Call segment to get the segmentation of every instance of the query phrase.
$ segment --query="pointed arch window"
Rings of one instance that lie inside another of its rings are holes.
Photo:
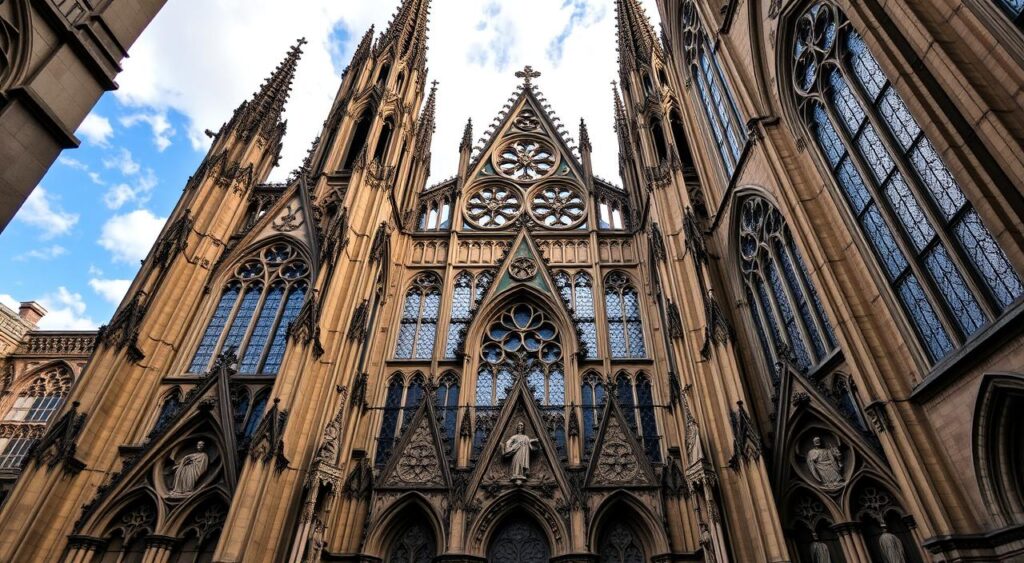
[[[621,522],[617,522],[601,534],[601,546],[599,550],[601,563],[643,563],[645,559],[642,544],[630,528]]]
[[[450,443],[454,443],[458,410],[458,405],[460,385],[458,375],[452,372],[447,372],[441,379],[436,392],[437,410],[443,424],[443,429]]]
[[[38,429],[51,419],[62,404],[69,392],[74,380],[70,368],[65,365],[57,365],[47,369],[34,378],[19,394],[10,410],[3,416],[3,420],[34,424],[20,424],[7,428],[0,440],[0,469],[15,469],[20,468],[32,445],[35,441],[33,428]]]
[[[839,8],[830,2],[818,2],[803,12],[797,24],[794,49],[794,91],[800,110],[850,210],[882,265],[887,278],[932,361],[942,359],[1002,313],[1024,293],[1024,285],[1004,253],[877,62],[864,41]]]
[[[606,400],[605,388],[603,381],[598,374],[591,372],[584,376],[581,383],[581,397],[583,444],[585,453],[589,455],[593,448],[600,417]]]
[[[639,297],[637,290],[629,278],[623,272],[614,272],[605,277],[605,302],[608,325],[609,346],[612,358],[645,358],[646,354]]]
[[[807,372],[827,359],[836,348],[833,330],[823,309],[786,222],[777,208],[760,196],[752,196],[743,200],[740,208],[739,233],[740,264],[743,275],[746,298],[751,308],[754,325],[767,362],[772,365],[779,359],[792,356],[798,367]]]
[[[227,282],[190,365],[188,373],[203,373],[210,368],[211,360],[220,352],[232,351],[240,358],[239,371],[244,374],[273,375],[277,373],[284,353],[288,326],[296,317],[304,301],[308,283],[309,272],[305,260],[295,248],[286,243],[276,243],[262,249],[255,258],[248,259],[237,267],[233,277]]]
[[[602,197],[598,200],[599,228],[602,230],[624,230],[626,226],[625,216],[624,212],[625,208],[624,203],[616,199],[611,199],[606,197]]]
[[[556,273],[554,280],[564,302],[570,306],[574,320],[581,333],[581,338],[586,347],[586,358],[591,359],[598,357],[597,334],[593,295],[593,282],[591,276],[585,272],[579,272],[572,276],[565,271]]]
[[[424,381],[423,376],[418,374],[412,377],[406,387],[402,373],[394,375],[389,383],[386,395],[381,426],[375,460],[378,466],[384,466],[399,438],[411,421],[425,394]],[[458,388],[456,383],[455,392],[455,400],[457,401]]]
[[[456,278],[452,293],[451,318],[448,329],[445,351],[445,358],[454,359],[458,357],[460,347],[471,319],[474,307],[480,300],[493,279],[493,275],[490,271],[478,274],[475,279],[471,273],[463,271]]]
[[[719,62],[715,46],[710,41],[705,31],[694,0],[686,0],[683,5],[682,14],[682,23],[683,35],[686,42],[684,55],[690,70],[690,77],[699,102],[704,111],[717,150],[728,178],[732,177],[736,169],[746,141],[746,137],[742,130],[738,110]]]
[[[440,280],[436,274],[429,272],[416,275],[407,293],[395,353],[396,359],[430,359],[433,355],[435,343],[441,295],[440,288]]]
[[[179,389],[175,389],[165,397],[162,404],[152,431],[151,435],[161,432],[167,428],[179,411],[181,407],[181,399]]]
[[[449,198],[445,197],[423,203],[420,208],[420,216],[418,226],[419,230],[424,231],[444,231],[450,229],[451,207]]]
[[[615,380],[615,395],[623,415],[634,433],[638,437],[648,456],[651,460],[657,462],[661,461],[660,446],[660,436],[658,432],[651,382],[647,375],[641,372],[632,379],[627,373],[620,373]]]

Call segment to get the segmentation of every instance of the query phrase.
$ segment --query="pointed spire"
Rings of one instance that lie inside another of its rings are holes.
[[[587,127],[583,118],[581,117],[579,127],[579,146],[581,151],[592,152],[592,147]]]
[[[376,45],[376,52],[381,53],[392,48],[396,49],[395,58],[408,56],[415,68],[425,65],[428,26],[430,6],[430,0],[403,0]]]
[[[348,73],[349,69],[361,66],[369,56],[375,29],[374,25],[372,25],[364,34],[357,47],[349,64],[342,73],[343,78]]]
[[[275,127],[280,124],[285,105],[289,97],[298,62],[302,54],[302,46],[307,43],[306,38],[300,38],[289,51],[284,59],[264,82],[251,100],[244,105],[244,111],[241,122],[241,128],[243,136],[250,137],[256,133],[266,135]]]
[[[461,142],[459,148],[460,152],[472,148],[472,131],[473,127],[471,118],[469,118],[465,126]]]
[[[435,118],[436,112],[436,94],[438,82],[434,80],[431,84],[431,89],[418,121],[416,134],[417,136],[415,154],[418,158],[426,157],[429,153],[433,134],[436,128]]]
[[[628,68],[632,68],[635,60],[649,62],[652,50],[660,53],[660,45],[652,25],[643,7],[639,4],[639,0],[616,0],[616,24],[618,32],[618,48],[620,65],[624,65]]]
[[[614,118],[616,131],[618,131],[621,124],[624,124],[627,118],[625,112],[624,105],[619,92],[616,81],[612,81],[612,86],[614,98]]]

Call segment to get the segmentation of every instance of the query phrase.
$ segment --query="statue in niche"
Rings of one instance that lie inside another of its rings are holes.
[[[887,527],[883,524],[881,533],[878,538],[879,544],[885,563],[906,563],[906,558],[904,548],[899,538],[894,534],[888,531]]]
[[[806,457],[808,468],[813,477],[826,487],[838,487],[844,483],[843,473],[842,455],[838,447],[824,444],[820,436],[814,436],[812,446]]]
[[[330,463],[335,463],[337,458],[337,445],[340,428],[340,422],[336,419],[332,419],[327,425],[324,430],[321,445],[317,455],[317,459]]]
[[[530,468],[530,451],[535,450],[539,448],[537,439],[531,438],[525,434],[525,424],[521,421],[516,424],[516,433],[509,438],[504,445],[503,453],[505,457],[511,457],[511,467],[512,473],[510,478],[515,484],[520,484],[526,480],[528,476]]]
[[[813,541],[810,546],[810,549],[813,563],[832,563],[831,554],[829,548],[824,542],[820,541],[816,533],[812,535]]]
[[[184,497],[193,493],[198,482],[208,468],[209,462],[209,457],[204,451],[205,443],[201,440],[196,443],[196,451],[185,456],[175,462],[172,485],[172,489],[169,494],[170,497]]]
[[[712,535],[708,526],[704,521],[699,522],[700,535],[699,542],[703,550],[706,563],[717,563],[713,539]]]

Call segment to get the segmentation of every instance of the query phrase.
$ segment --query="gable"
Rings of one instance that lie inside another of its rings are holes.
[[[607,400],[600,429],[595,444],[595,448],[587,474],[586,482],[588,487],[649,487],[658,485],[646,456],[625,420],[613,396]]]

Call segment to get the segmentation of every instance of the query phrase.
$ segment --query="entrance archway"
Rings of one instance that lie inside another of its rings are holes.
[[[548,563],[550,556],[550,547],[544,532],[539,528],[533,520],[525,516],[513,516],[499,527],[491,540],[487,553],[487,561],[491,563]]]

